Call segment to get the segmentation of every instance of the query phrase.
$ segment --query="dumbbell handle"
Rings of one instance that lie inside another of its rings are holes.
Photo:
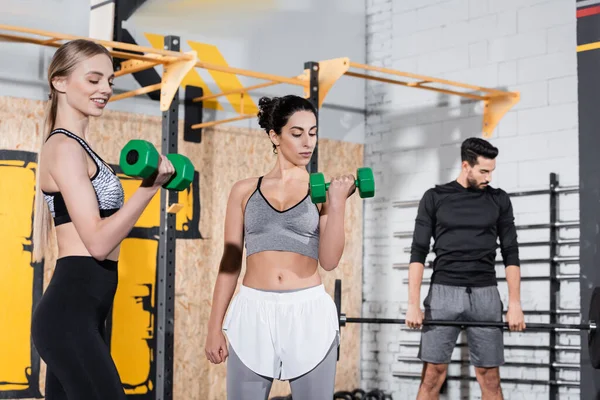
[[[357,178],[354,183],[357,188],[359,186],[359,182]],[[326,190],[329,188],[330,184],[330,182],[326,182],[328,183],[325,183],[325,186]]]

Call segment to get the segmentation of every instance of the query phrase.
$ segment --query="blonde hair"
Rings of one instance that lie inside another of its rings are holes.
[[[38,165],[36,175],[36,186],[34,220],[32,236],[33,248],[33,261],[40,262],[44,257],[48,248],[54,246],[55,241],[52,217],[40,187],[40,175],[39,168],[43,146],[53,129],[56,121],[58,104],[58,93],[52,83],[56,77],[68,77],[80,62],[95,55],[104,54],[113,60],[108,50],[104,47],[92,41],[83,39],[78,39],[66,43],[57,49],[48,68],[47,77],[50,92],[45,111],[45,118],[41,143],[38,155]]]

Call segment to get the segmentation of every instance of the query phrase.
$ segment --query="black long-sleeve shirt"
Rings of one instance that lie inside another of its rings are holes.
[[[505,267],[511,265],[520,266],[517,236],[511,201],[507,193],[501,189],[490,187],[480,190],[466,188],[456,181],[452,181],[427,190],[420,201],[414,230],[410,262],[424,263],[430,248],[431,237],[434,238],[433,250],[436,255],[433,265],[434,271],[431,283],[459,286],[484,286],[497,285],[495,266],[496,250],[500,248]]]

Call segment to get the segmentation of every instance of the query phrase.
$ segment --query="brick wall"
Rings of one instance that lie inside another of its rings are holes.
[[[578,185],[578,141],[576,39],[575,1],[570,0],[366,0],[367,63],[484,86],[520,91],[522,100],[502,120],[489,141],[501,149],[492,184],[509,192],[548,187],[550,172],[557,173],[561,186]],[[406,310],[408,271],[401,265],[408,262],[411,239],[394,237],[394,232],[413,231],[416,207],[396,207],[395,202],[420,199],[424,191],[433,185],[454,179],[459,172],[461,142],[469,136],[481,136],[482,104],[432,92],[371,81],[366,84],[367,120],[365,163],[374,169],[378,185],[376,198],[365,202],[364,316],[403,318]],[[395,399],[416,397],[419,380],[394,376],[420,373],[421,364],[398,360],[416,357],[419,332],[411,332],[398,325],[363,325],[362,362],[362,387],[386,389]],[[549,222],[549,195],[513,198],[517,224]],[[522,283],[522,302],[524,310],[549,310],[549,282],[528,281]],[[549,389],[545,386],[503,383],[506,399],[547,398]],[[548,362],[549,352],[542,350],[506,349],[506,361],[534,363]],[[477,382],[448,381],[447,398],[481,398]],[[548,378],[548,368],[529,368],[506,366],[501,369],[502,378],[543,379]],[[579,304],[579,282],[561,282],[559,307],[577,309]],[[574,194],[560,195],[559,216],[561,220],[578,220],[578,196]],[[505,344],[547,345],[549,335],[542,333],[506,334]],[[519,231],[519,241],[548,240],[548,229]],[[521,259],[548,257],[548,246],[521,248]],[[523,263],[522,276],[548,274],[548,264]],[[475,375],[472,367],[452,364],[449,375]],[[578,345],[580,340],[574,332],[559,335],[560,344]],[[559,352],[559,361],[579,363],[579,352]],[[578,380],[578,370],[559,370],[559,379]],[[560,229],[560,238],[578,238],[578,228]],[[578,255],[578,246],[560,246],[560,255]],[[561,388],[561,398],[578,398],[578,389]],[[577,263],[559,266],[561,273],[579,273]],[[453,359],[469,360],[466,348],[456,348]],[[548,315],[526,315],[526,321],[547,322]],[[499,282],[499,289],[506,306],[508,298],[506,282]],[[561,316],[560,322],[576,322],[581,316]],[[421,303],[427,293],[428,285],[423,283]],[[498,277],[504,276],[503,267],[498,266]],[[432,271],[426,270],[425,279]]]

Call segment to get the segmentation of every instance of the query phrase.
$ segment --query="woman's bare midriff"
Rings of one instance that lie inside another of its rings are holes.
[[[315,286],[322,283],[318,268],[317,260],[311,258],[300,254],[288,252],[274,251],[267,251],[254,254],[247,258],[246,265],[246,270],[243,280],[243,285],[252,288],[264,290],[288,290],[305,288]]]
[[[57,258],[60,258],[68,256],[91,256],[85,245],[83,243],[73,223],[66,223],[56,227],[56,233],[58,252]],[[120,246],[117,246],[106,258],[107,260],[118,261]]]

